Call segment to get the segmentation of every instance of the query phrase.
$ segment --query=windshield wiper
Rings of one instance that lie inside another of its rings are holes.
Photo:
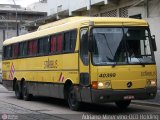
[[[104,35],[104,36],[106,40],[107,46],[111,54],[113,59],[111,59],[106,56],[107,58],[108,59],[112,61],[113,62],[115,63],[111,66],[114,67],[117,65],[117,61],[114,60],[114,57],[110,47],[109,46],[108,40],[106,34],[101,34],[103,35]]]

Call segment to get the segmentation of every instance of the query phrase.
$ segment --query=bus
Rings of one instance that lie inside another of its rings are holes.
[[[79,110],[83,103],[102,103],[113,102],[120,108],[127,108],[130,104],[132,100],[154,99],[157,91],[157,73],[154,52],[157,50],[154,36],[151,36],[149,25],[146,21],[138,19],[127,18],[93,17],[80,17],[71,17],[43,25],[38,28],[37,31],[8,39],[3,42],[3,68],[2,73],[3,85],[9,90],[15,91],[16,98],[28,101],[34,96],[43,96],[64,99],[68,102],[70,109],[75,110]]]

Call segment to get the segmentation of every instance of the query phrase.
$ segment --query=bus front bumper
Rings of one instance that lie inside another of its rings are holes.
[[[125,100],[140,100],[151,99],[155,98],[157,92],[157,88],[155,87],[149,87],[151,88],[138,89],[122,90],[114,90],[110,89],[106,90],[97,90],[93,89],[91,90],[92,94],[92,102],[95,103],[100,103],[111,102]]]

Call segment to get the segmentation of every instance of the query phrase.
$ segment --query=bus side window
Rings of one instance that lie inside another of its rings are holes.
[[[70,32],[65,32],[64,35],[63,47],[63,51],[66,52],[70,52],[70,41],[71,43],[70,38]]]
[[[35,55],[37,54],[38,47],[37,49],[38,40],[34,40],[33,43],[32,50],[32,54]]]
[[[40,38],[38,41],[38,54],[39,54],[43,55],[43,51],[44,47],[43,48],[44,45],[43,40],[44,42],[43,38]]]
[[[27,56],[27,46],[28,48],[27,42],[22,42],[21,44],[20,42],[20,47],[19,56],[22,57],[23,57]]]
[[[31,40],[33,41],[29,41],[28,44],[28,52],[29,56],[32,56],[37,54],[37,40]]]
[[[64,35],[60,34],[58,35],[57,36],[57,44],[58,48],[57,49],[58,53],[61,53],[62,51],[63,43],[62,45],[63,41],[63,36]]]
[[[37,41],[39,41],[38,44],[38,51],[39,55],[47,55],[49,51],[48,47],[49,49],[49,37],[44,37],[42,38],[41,38]]]
[[[3,49],[3,59],[6,59],[7,57],[7,46],[4,46]]]
[[[71,40],[70,45],[70,49],[73,53],[74,52],[76,44],[77,32],[77,30],[74,30],[70,32],[70,42]]]
[[[84,65],[88,65],[89,63],[88,49],[88,29],[85,28],[81,30],[80,39],[80,56],[82,61]]]
[[[23,43],[24,42],[20,43],[19,52],[19,56],[22,57],[23,55]]]
[[[29,41],[28,44],[28,53],[30,57],[32,54],[32,42],[34,41]]]
[[[4,46],[3,49],[4,53],[3,54],[3,58],[6,59],[10,59],[12,56],[12,49],[11,45],[7,45],[9,46]]]
[[[64,34],[64,38],[63,47],[63,51],[66,52],[74,52],[75,48],[77,34],[76,30],[71,30],[73,31],[65,32]]]
[[[50,45],[50,53],[55,53],[57,50],[57,45],[56,47],[57,41],[56,35],[52,35],[54,36],[51,36]]]
[[[18,57],[19,49],[19,43],[15,43],[17,44],[13,44],[12,48],[13,46],[13,48],[12,55],[13,53],[13,58],[17,58]]]

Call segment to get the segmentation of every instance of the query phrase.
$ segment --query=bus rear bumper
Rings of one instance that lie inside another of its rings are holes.
[[[153,99],[154,99],[156,95],[157,91],[157,88],[156,87],[152,87],[150,88],[140,89],[124,90],[115,90],[109,89],[111,90],[95,90],[93,89],[91,90],[92,94],[92,102],[95,103],[100,103],[111,102],[125,100],[133,100],[131,99],[138,100]]]

